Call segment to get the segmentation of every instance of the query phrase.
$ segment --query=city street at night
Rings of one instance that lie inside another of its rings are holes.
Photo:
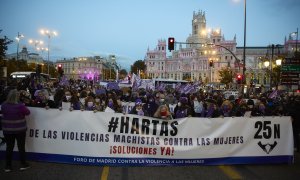
[[[300,1],[292,0],[183,0],[131,0],[89,1],[75,0],[69,1],[1,0],[0,5],[0,180],[55,179],[146,180],[209,179],[300,179],[300,44],[299,33]]]

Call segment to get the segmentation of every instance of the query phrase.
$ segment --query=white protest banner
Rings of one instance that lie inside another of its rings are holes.
[[[30,108],[31,114],[28,119],[28,128],[26,140],[26,148],[29,160],[70,163],[75,164],[120,166],[128,166],[201,165],[236,164],[290,163],[293,163],[293,142],[292,127],[290,117],[263,117],[247,118],[243,117],[227,118],[187,118],[171,120],[167,121],[148,117],[132,115],[126,115],[119,113],[111,113],[87,111],[75,111],[51,109],[47,110],[40,108]],[[0,155],[3,159],[5,146],[0,146]]]

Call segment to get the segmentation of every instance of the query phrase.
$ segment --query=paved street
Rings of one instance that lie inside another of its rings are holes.
[[[21,173],[18,169],[18,162],[14,161],[13,163],[15,170],[9,173],[0,172],[0,180],[20,180],[24,179],[37,180],[54,180],[66,179],[71,180],[75,179],[104,180],[106,179],[111,180],[147,180],[170,179],[175,180],[184,179],[186,180],[191,179],[290,179],[300,179],[300,153],[295,153],[295,163],[291,165],[245,165],[223,166],[196,166],[174,167],[108,167],[86,166],[53,163],[37,162],[29,162],[33,167]],[[1,159],[1,167],[4,167],[4,161]]]

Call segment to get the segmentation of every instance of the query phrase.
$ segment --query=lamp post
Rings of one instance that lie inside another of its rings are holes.
[[[47,60],[48,68],[48,75],[49,73],[49,63],[50,65],[49,61],[50,62],[49,56],[50,58],[50,47],[49,49],[50,43],[50,38],[54,36],[57,36],[57,32],[56,31],[52,31],[43,29],[39,32],[43,35],[46,35],[48,38],[48,56]]]
[[[246,9],[246,0],[244,0],[244,38],[243,53],[243,69],[242,71],[243,77],[242,81],[244,85],[246,82],[245,74],[246,68],[246,51],[245,53],[246,49],[246,22],[247,18],[246,14],[247,16]],[[233,1],[238,2],[239,0],[238,1],[236,0]],[[244,96],[243,90],[242,93]]]
[[[243,54],[243,83],[246,83],[245,75],[246,67],[246,62],[245,64],[246,60],[245,62],[246,56],[245,52],[246,50],[246,0],[244,0],[244,39]]]
[[[272,50],[271,48],[272,52],[271,50],[271,58],[267,61],[264,62],[264,65],[267,69],[270,65],[270,90],[272,90],[273,74],[273,70],[274,54],[274,50],[275,46],[273,43],[271,46]],[[279,55],[279,50],[277,56],[278,59],[275,60],[275,63],[277,67],[280,66],[281,66],[281,64],[282,60],[278,58],[280,57],[278,57]],[[277,72],[277,76],[274,81],[275,83],[276,81],[278,85],[278,74]],[[279,47],[278,44],[277,47]],[[276,87],[277,89],[277,84]]]
[[[273,65],[274,51],[274,44],[271,45],[272,51],[271,52],[270,67],[271,71],[270,80],[270,90],[272,90],[272,81],[273,81],[272,77],[273,69]]]
[[[22,37],[23,39],[24,37],[24,35],[23,35],[18,32],[18,34],[16,38],[14,39],[16,39],[18,43],[17,44],[17,61],[19,58],[19,43]]]
[[[270,61],[268,60],[264,62],[264,65],[267,69],[270,65]],[[270,85],[269,86],[271,87],[271,82],[269,83]],[[271,75],[271,73],[268,74]],[[271,81],[271,79],[269,80]],[[267,74],[267,71],[266,72]],[[267,80],[266,79],[266,81],[267,81]]]

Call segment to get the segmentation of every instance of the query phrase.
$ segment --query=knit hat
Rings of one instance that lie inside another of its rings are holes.
[[[140,99],[136,99],[135,104],[136,105],[142,105],[142,100]]]

